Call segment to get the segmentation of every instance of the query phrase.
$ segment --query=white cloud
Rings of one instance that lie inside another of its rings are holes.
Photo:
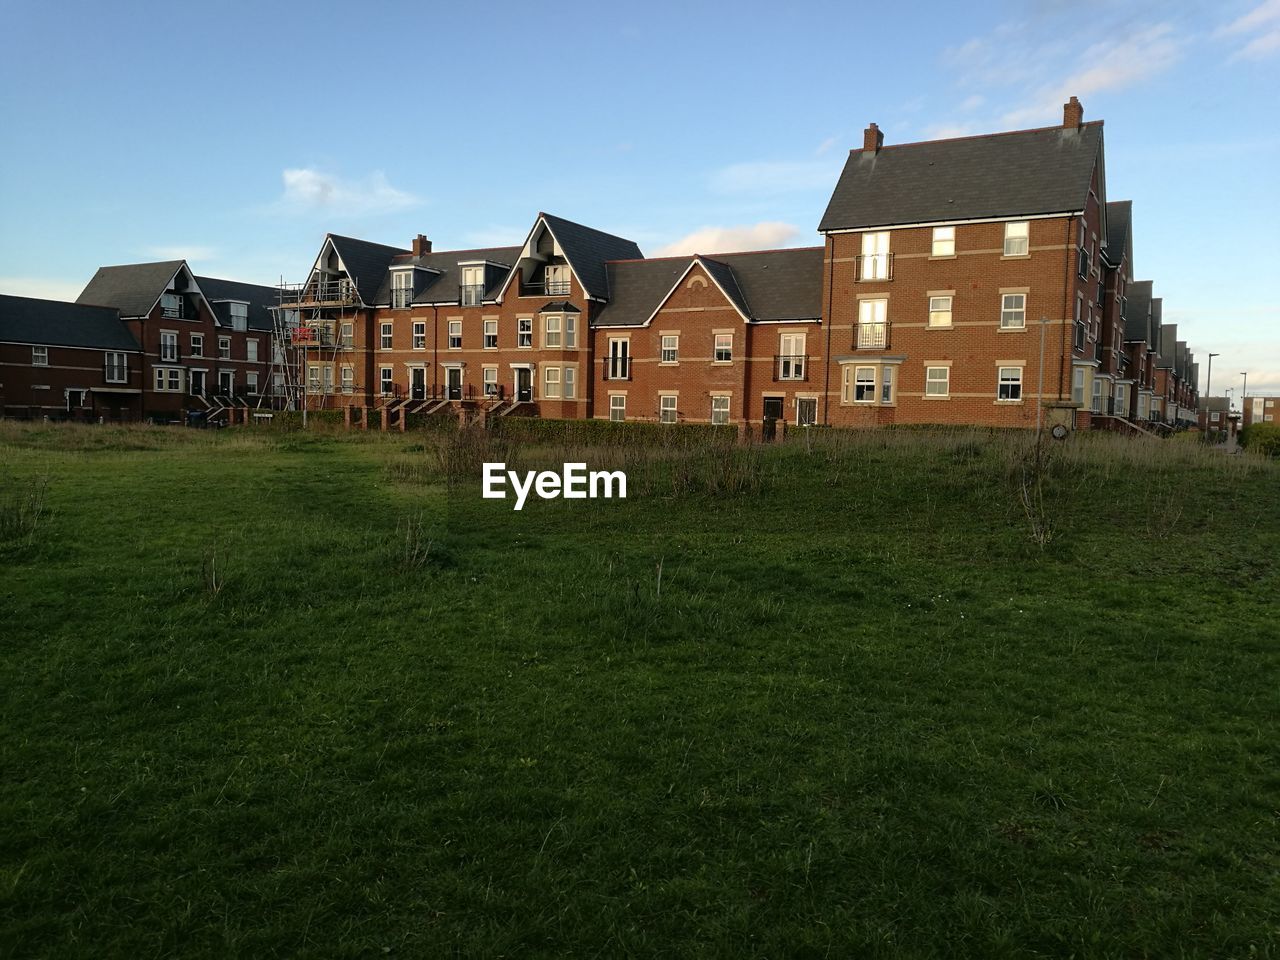
[[[476,248],[506,246],[516,246],[524,242],[530,228],[529,223],[518,226],[507,226],[497,225],[478,229],[467,232],[464,237],[466,243]]]
[[[800,233],[799,228],[791,224],[767,221],[749,225],[729,226],[718,227],[714,226],[703,227],[673,242],[659,248],[652,255],[657,257],[686,255],[697,253],[708,254],[779,248],[791,245]]]
[[[315,212],[336,216],[354,216],[395,212],[418,205],[421,201],[411,194],[393,187],[382,171],[375,171],[363,180],[347,180],[309,167],[283,170],[284,190],[276,205],[280,209],[302,213]]]
[[[16,296],[42,299],[74,301],[86,285],[83,281],[70,281],[52,278],[24,277],[0,277],[0,293]]]
[[[159,260],[168,260],[207,261],[217,259],[217,251],[214,247],[198,245],[167,245],[146,247],[146,254]]]
[[[1083,99],[1091,95],[1126,88],[1164,72],[1180,59],[1182,44],[1169,24],[1158,24],[1119,40],[1107,40],[1094,44],[1079,56],[1079,61],[1090,65],[1084,69],[1074,72],[1059,82],[1041,86],[1028,104],[1004,113],[1003,120],[1010,125],[1059,120],[1062,105],[1072,94]]]
[[[1228,24],[1221,27],[1214,33],[1216,37],[1236,36],[1245,33],[1252,32],[1260,28],[1273,29],[1280,20],[1280,0],[1265,0],[1257,7]]]
[[[843,158],[833,157],[823,160],[801,161],[762,161],[733,164],[713,174],[711,181],[712,191],[724,194],[737,194],[748,193],[759,196],[814,190],[829,191],[836,180]]]
[[[986,97],[974,94],[968,97],[962,102],[959,109],[966,112],[975,110],[982,106],[986,101]]]
[[[814,155],[819,157],[828,153],[838,142],[838,137],[831,136],[824,139],[815,150]]]

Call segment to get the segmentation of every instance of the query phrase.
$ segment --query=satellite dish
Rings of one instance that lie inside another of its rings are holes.
[[[1051,430],[1051,434],[1054,439],[1061,440],[1065,439],[1068,435],[1068,428],[1062,424],[1055,424]]]

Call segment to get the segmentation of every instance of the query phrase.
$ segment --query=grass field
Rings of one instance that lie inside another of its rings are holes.
[[[1076,436],[1036,465],[1024,436],[960,432],[817,434],[768,450],[742,449],[710,433],[639,442],[571,435],[536,446],[477,436],[211,432],[0,425],[0,730],[0,955],[54,957],[652,957],[1273,957],[1280,937],[1277,615],[1280,580],[1280,463],[1214,454],[1194,445]],[[480,501],[478,462],[491,457],[526,466],[570,459],[629,470],[627,501]]]

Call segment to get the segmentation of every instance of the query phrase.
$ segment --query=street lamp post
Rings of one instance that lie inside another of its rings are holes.
[[[1247,387],[1247,371],[1242,371],[1241,375],[1243,379],[1242,386],[1242,424],[1246,406],[1248,402]]]
[[[1204,399],[1205,403],[1205,414],[1204,439],[1208,441],[1210,418],[1211,390],[1210,386],[1211,382],[1212,362],[1213,358],[1221,354],[1211,352],[1208,355],[1208,361],[1206,377],[1206,383]]]

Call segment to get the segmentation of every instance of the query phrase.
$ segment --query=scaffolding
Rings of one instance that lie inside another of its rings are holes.
[[[301,410],[304,426],[309,409],[326,410],[332,397],[365,393],[362,385],[356,381],[354,326],[362,305],[355,280],[347,278],[328,278],[317,274],[304,283],[288,283],[281,279],[278,289],[278,302],[274,312],[274,341],[271,372],[272,392],[287,410]],[[353,373],[349,383],[342,380],[340,371],[348,367]],[[317,369],[317,382],[312,382],[310,371]]]

